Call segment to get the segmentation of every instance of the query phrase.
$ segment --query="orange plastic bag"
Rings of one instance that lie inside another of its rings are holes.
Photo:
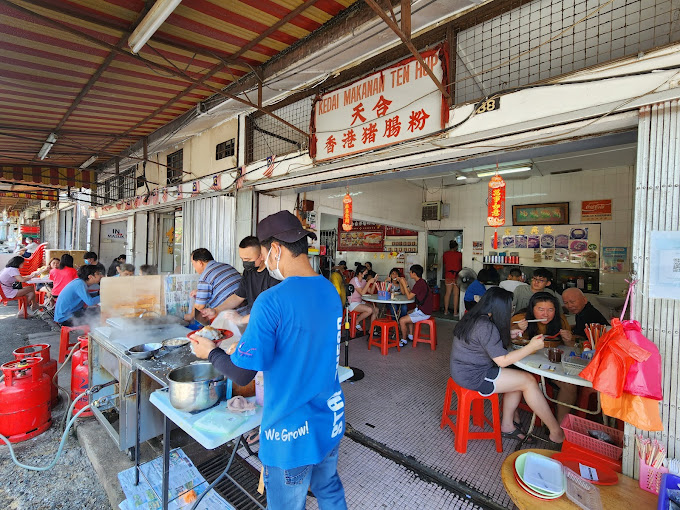
[[[659,401],[648,398],[630,394],[624,392],[620,398],[613,398],[603,393],[600,394],[601,406],[603,414],[622,420],[631,424],[639,429],[649,431],[663,431],[663,425],[659,409]]]
[[[617,319],[613,319],[611,329],[602,336],[598,342],[596,352],[592,360],[580,374],[581,377],[593,383],[593,388],[600,392],[615,398],[621,397],[628,372],[634,363],[647,360],[651,355],[648,351],[628,340],[621,322]]]

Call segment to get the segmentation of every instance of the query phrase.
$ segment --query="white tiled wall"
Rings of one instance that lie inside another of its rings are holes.
[[[506,224],[512,225],[512,205],[537,203],[570,202],[570,223],[577,223],[581,221],[580,213],[582,200],[613,199],[613,220],[602,222],[601,246],[628,246],[630,256],[630,242],[632,234],[632,220],[634,185],[634,167],[625,166],[595,170],[589,170],[571,174],[539,177],[534,177],[524,180],[507,180]],[[443,201],[450,203],[451,213],[449,218],[440,222],[428,222],[429,229],[463,229],[463,264],[478,271],[482,263],[472,260],[472,241],[483,241],[483,229],[486,225],[486,214],[487,180],[479,183],[445,189]],[[627,288],[623,275],[602,274],[600,290],[605,295],[621,292]]]
[[[353,196],[353,209],[355,218],[396,226],[425,228],[420,218],[422,201],[439,199],[450,204],[450,215],[448,219],[427,222],[426,228],[433,230],[463,230],[463,264],[476,270],[481,269],[481,262],[472,261],[472,241],[483,240],[483,229],[486,224],[486,211],[487,181],[445,189],[426,192],[406,180],[394,180],[350,187],[350,191],[363,193]],[[507,223],[511,225],[512,205],[570,201],[570,223],[580,223],[581,200],[613,199],[613,220],[602,222],[601,246],[628,246],[630,256],[634,183],[634,169],[631,165],[594,170],[588,170],[570,174],[529,178],[524,180],[507,180],[507,190],[506,215]],[[342,197],[332,197],[344,193],[345,187],[335,189],[307,192],[306,199],[315,201],[315,210],[340,211],[342,206]],[[296,195],[277,197],[260,195],[259,219],[283,209],[293,211]],[[378,273],[382,274],[394,265],[389,259],[373,259],[373,254],[355,253],[342,255],[351,267],[354,261],[370,260]],[[600,290],[604,295],[619,293],[627,288],[623,275],[602,274]],[[426,252],[425,237],[418,245],[423,259]]]

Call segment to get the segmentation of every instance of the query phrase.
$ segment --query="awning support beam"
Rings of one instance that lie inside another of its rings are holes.
[[[410,17],[410,5],[409,0],[402,0],[402,6],[401,19],[402,28],[407,28],[409,32],[408,35],[390,18],[375,0],[365,0],[366,4],[370,6],[383,20],[403,42],[412,54],[427,73],[435,84],[441,91],[443,96],[448,100],[450,96],[445,87],[435,75],[422,58],[420,54],[413,44],[411,40],[410,28],[411,24]],[[404,3],[409,3],[406,13],[403,7]],[[409,21],[404,21],[406,16]]]

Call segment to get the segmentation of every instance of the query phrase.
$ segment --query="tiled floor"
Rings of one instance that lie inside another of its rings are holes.
[[[453,447],[453,433],[447,428],[441,430],[439,426],[449,369],[449,361],[454,321],[437,321],[438,344],[436,351],[431,351],[429,345],[419,344],[415,350],[410,343],[399,352],[390,348],[388,356],[382,356],[377,348],[367,349],[366,338],[350,341],[349,354],[350,365],[365,371],[365,378],[357,383],[343,383],[347,406],[347,423],[360,432],[396,451],[414,458],[420,463],[435,470],[448,477],[467,485],[505,507],[512,508],[512,503],[503,486],[500,476],[500,468],[504,458],[513,451],[517,443],[513,440],[503,440],[504,453],[497,453],[492,440],[477,440],[468,442],[468,452],[464,455],[458,454]]]

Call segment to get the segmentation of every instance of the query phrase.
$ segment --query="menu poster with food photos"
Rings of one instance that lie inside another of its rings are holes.
[[[344,231],[342,227],[342,219],[338,219],[338,251],[382,252],[384,247],[385,229],[385,225],[371,224],[354,220],[351,231]]]
[[[166,314],[182,317],[190,311],[191,303],[190,292],[197,289],[199,274],[171,274],[164,277],[164,301]]]
[[[514,226],[498,228],[498,249],[493,248],[494,227],[485,227],[484,250],[484,255],[508,255],[518,253],[520,258],[519,265],[537,265],[547,267],[563,267],[599,269],[601,244],[600,239],[600,224],[575,224],[571,225],[558,225]]]

